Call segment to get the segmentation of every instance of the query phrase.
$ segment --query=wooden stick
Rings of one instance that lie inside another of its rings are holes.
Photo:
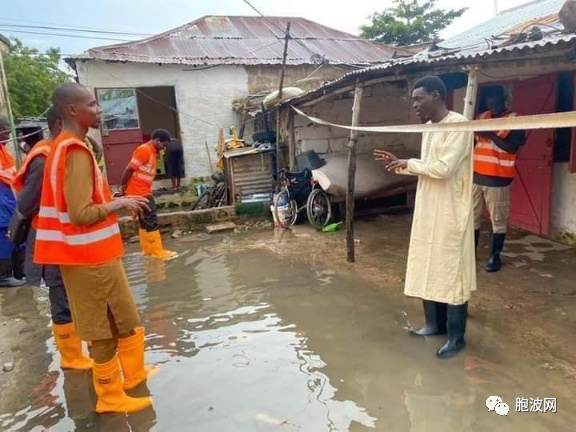
[[[357,138],[358,132],[351,129],[348,146],[349,148],[348,171],[348,181],[346,205],[346,224],[347,260],[352,263],[355,262],[355,250],[354,227],[354,200],[355,184],[356,166],[357,144]],[[355,86],[353,107],[352,110],[352,127],[358,126],[359,122],[361,107],[361,102],[363,90],[358,80]]]
[[[289,154],[289,168],[292,172],[296,170],[296,151],[295,128],[295,115],[293,111],[294,110],[290,110],[288,125]]]
[[[209,148],[207,141],[205,141],[205,145],[207,153],[209,164],[211,172],[212,174],[214,171],[211,156]]]

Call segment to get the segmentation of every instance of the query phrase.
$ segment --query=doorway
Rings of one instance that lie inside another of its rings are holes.
[[[101,126],[102,139],[108,179],[111,185],[119,185],[124,171],[129,162],[135,148],[149,140],[154,130],[160,128],[168,130],[171,136],[180,139],[180,131],[178,120],[174,87],[170,86],[159,86],[157,87],[122,88],[100,88],[96,90],[98,100],[103,112],[103,118]],[[160,154],[158,162],[157,178],[166,174],[163,159]]]

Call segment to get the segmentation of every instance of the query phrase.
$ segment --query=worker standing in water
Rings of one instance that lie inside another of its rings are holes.
[[[447,132],[423,133],[420,159],[401,159],[389,152],[376,149],[374,153],[377,160],[384,161],[388,170],[400,174],[417,176],[418,180],[405,283],[405,295],[422,299],[426,323],[424,327],[411,333],[423,337],[448,333],[448,341],[436,352],[439,358],[452,357],[464,348],[468,305],[471,294],[476,288],[476,275],[473,233],[473,206],[472,198],[473,176],[472,168],[473,136],[472,132]],[[412,95],[413,107],[422,123],[454,123],[466,121],[466,117],[446,109],[446,87],[440,78],[431,76],[416,81]]]
[[[64,369],[74,369],[78,370],[91,369],[94,362],[83,353],[82,342],[77,333],[73,322],[68,300],[59,267],[52,265],[37,265],[33,263],[37,223],[42,191],[43,176],[46,160],[52,148],[53,141],[60,133],[62,129],[62,122],[54,106],[47,110],[47,120],[50,136],[46,139],[39,141],[31,148],[24,163],[15,176],[12,187],[17,197],[17,207],[20,214],[32,222],[26,241],[26,248],[25,272],[28,284],[32,286],[40,286],[42,279],[48,288],[53,333],[57,348],[61,356],[60,366]]]
[[[121,195],[139,196],[147,199],[149,209],[139,216],[140,229],[139,236],[142,252],[153,258],[167,260],[177,257],[176,253],[163,249],[159,226],[155,200],[151,191],[156,174],[158,153],[163,150],[171,139],[169,132],[163,129],[157,129],[153,133],[149,142],[143,144],[136,148],[122,178]]]
[[[144,363],[144,332],[122,262],[124,250],[116,213],[123,209],[135,213],[148,209],[147,201],[140,197],[112,198],[110,189],[84,139],[89,129],[99,127],[101,111],[91,89],[76,83],[66,83],[55,89],[53,102],[63,122],[63,129],[56,139],[46,160],[37,229],[34,261],[39,264],[60,266],[73,318],[78,334],[83,341],[91,341],[91,353],[94,359],[93,381],[97,397],[96,413],[141,411],[152,404],[151,398],[130,398],[125,391],[137,386],[148,378],[150,370]]]
[[[475,235],[475,244],[478,248],[484,206],[488,211],[492,227],[491,236],[490,256],[485,268],[486,272],[492,273],[501,270],[501,254],[504,247],[510,211],[510,197],[511,185],[517,173],[516,164],[517,154],[526,141],[526,133],[521,130],[514,131],[502,130],[491,132],[477,132],[474,154],[474,185],[473,189],[474,203]],[[481,113],[476,118],[480,120],[515,117],[515,113],[506,108],[506,95],[503,86],[491,86],[483,89],[481,95],[488,110]]]

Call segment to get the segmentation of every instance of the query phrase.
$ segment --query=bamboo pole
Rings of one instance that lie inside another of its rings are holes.
[[[346,204],[346,231],[347,253],[347,260],[352,263],[355,262],[355,250],[354,227],[354,202],[355,182],[356,168],[357,146],[357,140],[358,132],[355,130],[351,130],[348,146],[349,148],[348,171],[348,182]],[[359,122],[361,107],[361,102],[363,90],[358,80],[355,85],[353,106],[352,111],[352,127],[358,126]]]

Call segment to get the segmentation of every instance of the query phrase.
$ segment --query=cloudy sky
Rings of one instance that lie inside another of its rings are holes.
[[[26,28],[13,26],[77,27],[145,34],[155,34],[168,30],[205,15],[255,15],[254,11],[242,0],[57,0],[21,0],[15,1],[3,0],[0,22],[0,33],[21,38],[26,44],[43,50],[51,46],[61,47],[63,54],[79,53],[91,47],[119,43],[119,41],[96,39],[86,39],[69,36],[46,35],[45,33],[66,33],[56,29]],[[361,25],[367,23],[367,17],[376,11],[381,11],[392,4],[392,0],[355,0],[348,2],[339,2],[332,0],[250,0],[253,5],[266,15],[289,16],[300,16],[357,35]],[[438,5],[443,8],[456,8],[466,6],[470,9],[441,35],[447,38],[488,19],[493,15],[495,0],[439,0]],[[501,11],[533,0],[496,0]],[[94,33],[84,35],[90,37],[98,36],[119,39],[136,38],[132,36],[112,34],[107,35]],[[16,29],[43,34],[17,33]]]

